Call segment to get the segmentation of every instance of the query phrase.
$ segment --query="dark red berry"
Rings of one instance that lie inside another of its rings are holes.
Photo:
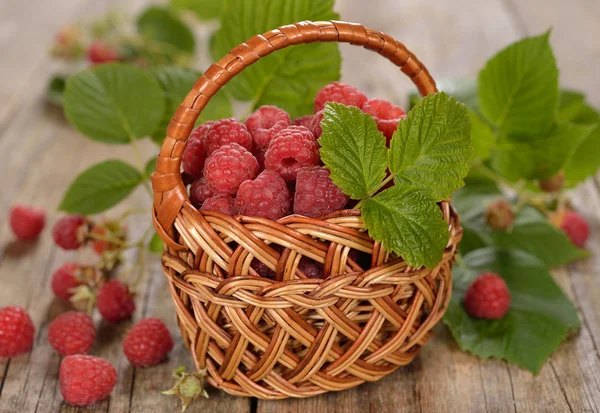
[[[295,180],[298,169],[304,166],[310,166],[317,165],[320,159],[319,154],[319,147],[313,135],[307,128],[300,126],[292,126],[281,131],[273,138],[265,155],[265,165],[266,169],[276,172],[285,180]]]
[[[299,126],[303,126],[309,129],[310,129],[310,125],[313,117],[313,115],[305,115],[307,116],[302,116],[297,118],[293,120],[292,124]]]
[[[379,129],[389,141],[396,130],[401,119],[406,117],[405,112],[399,107],[394,105],[388,101],[380,99],[370,99],[363,105],[362,110],[366,113],[370,114],[376,122]]]
[[[146,318],[137,323],[129,332],[126,336],[123,342],[123,350],[127,358],[132,365],[138,367],[145,367],[157,364],[165,358],[172,349],[174,344],[171,334],[167,327],[162,320],[155,318]]]
[[[85,313],[72,311],[60,315],[49,325],[48,338],[51,345],[60,355],[65,356],[75,354],[87,354],[92,347],[96,336],[96,330],[92,318]]]
[[[66,262],[54,272],[51,282],[51,288],[55,296],[64,300],[69,300],[73,294],[73,289],[81,285],[80,271],[80,267],[78,264],[71,262]]]
[[[281,130],[287,128],[290,124],[290,117],[288,113],[278,107],[272,106],[262,106],[248,117],[245,123],[248,130],[251,134],[255,145],[259,150],[265,151],[268,147],[269,143],[275,135],[277,133]]]
[[[100,313],[105,320],[111,323],[115,323],[130,318],[135,310],[135,303],[132,295],[129,290],[128,286],[117,280],[113,279],[104,285],[99,291],[97,297],[97,307]]]
[[[504,280],[498,274],[492,273],[483,273],[476,278],[468,288],[465,294],[464,301],[465,308],[468,314],[474,317],[486,319],[500,319],[508,312],[511,300],[508,288]]]
[[[16,205],[11,208],[9,220],[10,226],[13,232],[18,239],[24,241],[31,241],[37,239],[45,226],[45,213],[43,210],[23,205]]]
[[[216,150],[225,145],[235,143],[243,147],[249,151],[252,151],[252,137],[246,126],[242,123],[232,118],[221,119],[214,122],[208,131],[204,141],[207,153],[209,156]]]
[[[564,232],[574,245],[578,247],[583,247],[590,234],[590,227],[586,219],[579,214],[573,211],[565,211],[560,218],[560,229]]]
[[[101,41],[96,41],[91,44],[88,50],[88,57],[89,61],[95,64],[105,63],[119,60],[119,54],[117,50],[111,45],[105,42]]]
[[[288,214],[291,208],[291,197],[285,182],[277,173],[267,170],[260,173],[256,179],[252,180],[248,180],[242,183],[237,194],[236,203],[238,209],[241,215],[262,217],[267,219],[276,220]]]
[[[89,224],[86,218],[80,215],[70,215],[62,218],[56,222],[53,228],[53,233],[52,233],[54,241],[60,248],[67,250],[73,250],[81,247],[89,230]]]
[[[16,306],[8,306],[0,309],[0,357],[13,357],[25,353],[31,349],[34,340],[35,328],[30,317],[24,308]]]
[[[204,202],[199,210],[208,211],[214,211],[222,213],[226,215],[231,216],[237,215],[238,211],[236,204],[235,198],[228,194],[223,194],[219,195],[215,195]]]
[[[78,406],[89,406],[109,396],[116,384],[117,378],[117,373],[115,368],[107,361],[94,356],[82,355],[71,355],[64,358],[60,366],[59,379],[62,396],[67,403]]]
[[[206,182],[205,178],[200,178],[192,183],[190,190],[190,201],[194,207],[198,208],[198,209],[202,206],[203,202],[215,195],[213,191],[209,187]]]
[[[236,143],[232,143],[220,147],[211,154],[206,162],[204,170],[204,177],[209,188],[216,194],[235,194],[243,181],[254,178],[258,172],[258,163],[253,155],[243,147]]]
[[[339,82],[333,82],[322,88],[317,94],[314,101],[315,105],[315,113],[323,109],[326,102],[337,102],[349,106],[355,106],[361,108],[367,100],[367,97],[363,93],[353,86]]]
[[[294,197],[294,213],[312,217],[316,217],[326,215],[341,209],[344,207],[348,200],[348,196],[345,195],[340,188],[335,185],[329,176],[329,170],[322,167],[316,166],[299,168],[296,183],[296,189]]]

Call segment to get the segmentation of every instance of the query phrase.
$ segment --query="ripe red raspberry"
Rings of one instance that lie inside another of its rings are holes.
[[[190,138],[182,155],[182,159],[183,171],[187,174],[195,178],[201,177],[207,156],[207,154],[204,143],[202,139],[197,139],[191,140]]]
[[[319,279],[324,278],[324,273],[323,268],[321,264],[317,263],[312,260],[305,257],[302,257],[298,265],[298,269],[304,273],[308,278]]]
[[[487,223],[493,229],[508,229],[512,226],[514,219],[514,215],[511,204],[503,199],[499,199],[490,203],[487,207],[484,215]]]
[[[405,112],[399,107],[385,100],[379,99],[370,99],[363,105],[362,110],[366,113],[370,114],[376,122],[379,131],[381,131],[388,140],[388,143],[396,129],[401,118],[406,118]]]
[[[277,173],[286,180],[295,180],[298,169],[304,166],[310,166],[319,164],[319,147],[313,135],[307,128],[300,126],[292,126],[281,131],[273,138],[265,155],[265,166],[267,170],[271,170]]]
[[[310,126],[313,116],[314,115],[305,115],[307,116],[302,116],[297,118],[293,120],[292,124],[295,125],[299,126],[303,126],[309,129],[310,131]]]
[[[231,216],[237,215],[238,211],[236,204],[235,198],[228,194],[222,194],[220,195],[216,195],[206,200],[202,205],[200,210],[209,211],[216,211],[222,213],[226,215]]]
[[[563,187],[565,182],[565,178],[564,171],[561,171],[556,174],[544,180],[539,181],[538,185],[540,189],[544,191],[549,193],[558,191]]]
[[[275,135],[277,133],[281,130],[287,128],[290,124],[290,117],[288,113],[278,107],[272,106],[262,106],[248,117],[245,123],[248,130],[251,134],[255,145],[258,149],[265,151],[268,147],[269,143]]]
[[[192,183],[190,190],[190,200],[192,204],[195,207],[199,209],[205,201],[215,195],[213,191],[209,188],[206,182],[205,178],[200,178]]]
[[[72,215],[68,216],[65,216],[55,223],[52,234],[55,243],[64,250],[72,250],[77,249],[82,246],[83,243],[89,230],[89,223],[87,219],[80,215]]]
[[[244,215],[261,217],[273,220],[276,220],[288,214],[291,207],[291,197],[285,181],[276,173],[267,170],[260,173],[256,179],[243,182],[240,186],[236,200],[236,204],[240,213]]]
[[[105,320],[111,323],[115,323],[130,318],[135,310],[135,303],[132,295],[129,290],[128,286],[117,280],[113,279],[104,285],[99,291],[97,297],[97,307],[100,313]]]
[[[72,311],[60,315],[49,325],[48,338],[51,345],[60,355],[65,356],[76,354],[87,354],[92,347],[96,336],[96,329],[90,316],[81,312]]]
[[[140,367],[145,367],[157,364],[165,358],[172,349],[174,344],[171,334],[163,321],[157,318],[146,318],[137,323],[129,332],[126,336],[123,342],[123,351],[129,361],[133,366]]]
[[[590,228],[588,223],[584,217],[573,211],[565,211],[560,217],[559,226],[562,231],[564,231],[573,244],[579,247],[583,247],[589,236],[590,232]]]
[[[80,267],[78,264],[71,262],[66,262],[54,272],[51,282],[51,288],[55,296],[64,300],[69,300],[73,294],[71,290],[82,284],[80,276]]]
[[[204,175],[207,184],[212,191],[219,194],[235,194],[243,181],[254,178],[258,172],[258,163],[256,159],[248,150],[236,143],[233,143],[222,146],[210,155],[206,162],[204,170]]]
[[[317,166],[315,167],[304,167],[299,169],[296,182],[296,190],[294,198],[294,213],[312,217],[316,217],[326,215],[343,208],[348,200],[348,196],[345,195],[340,188],[335,185],[329,176],[330,173],[328,169]]]
[[[89,406],[109,396],[116,384],[117,378],[117,373],[115,368],[107,361],[97,357],[86,355],[71,355],[64,358],[60,366],[59,379],[62,396],[66,402],[78,406]]]
[[[89,61],[95,64],[106,63],[106,62],[117,61],[119,60],[119,55],[117,50],[112,46],[104,42],[100,41],[96,41],[90,45],[87,53]]]
[[[208,132],[212,126],[215,122],[213,121],[208,121],[200,125],[193,130],[190,135],[188,139],[188,144],[190,141],[197,140],[204,141]]]
[[[9,222],[10,222],[10,226],[14,234],[19,240],[26,241],[37,240],[45,225],[45,213],[43,210],[23,205],[16,205],[11,208]]]
[[[209,156],[216,150],[225,145],[235,143],[250,151],[252,150],[252,137],[246,126],[242,123],[232,118],[221,119],[214,122],[208,132],[204,140],[207,153]]]
[[[26,310],[18,306],[8,306],[0,309],[0,357],[13,357],[26,352],[30,350],[33,344],[35,328],[31,319]]]
[[[322,134],[321,121],[323,120],[324,114],[324,110],[322,110],[316,113],[315,113],[311,121],[309,129],[316,139],[320,138]]]
[[[355,106],[361,108],[367,100],[367,97],[363,93],[353,86],[339,82],[332,82],[321,89],[317,94],[314,101],[315,105],[315,113],[323,109],[326,102],[337,102],[349,106]]]
[[[508,312],[511,300],[508,288],[504,280],[498,275],[494,273],[483,273],[476,278],[466,291],[464,298],[464,303],[467,313],[474,317],[486,319],[500,319]]]

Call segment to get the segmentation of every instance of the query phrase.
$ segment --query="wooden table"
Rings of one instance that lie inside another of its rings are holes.
[[[594,225],[588,247],[594,251],[591,258],[554,271],[557,281],[576,302],[583,323],[580,332],[563,344],[537,376],[502,361],[483,361],[460,351],[443,326],[411,365],[376,383],[308,399],[271,402],[232,397],[218,391],[210,391],[211,398],[189,407],[188,412],[462,412],[565,412],[600,411],[600,281],[596,270],[600,267],[600,193],[598,181],[591,180],[574,194],[575,205]],[[93,0],[0,0],[0,178],[0,217],[6,217],[9,207],[17,201],[47,208],[50,224],[58,217],[55,211],[63,192],[76,173],[95,162],[110,157],[131,158],[128,149],[103,146],[84,139],[64,122],[59,110],[49,108],[42,102],[46,80],[57,68],[46,53],[56,31],[68,21],[106,9],[113,2]],[[360,22],[388,33],[407,44],[429,68],[436,78],[475,74],[489,56],[508,43],[524,35],[538,33],[553,25],[552,40],[560,66],[562,85],[585,90],[594,106],[600,107],[600,42],[600,3],[593,0],[476,0],[431,1],[413,0],[338,0],[337,8],[343,19]],[[15,304],[27,307],[38,329],[35,345],[32,353],[0,362],[0,412],[67,412],[86,411],[63,404],[57,381],[59,359],[45,339],[49,322],[66,308],[52,298],[48,285],[51,273],[66,260],[80,258],[55,248],[48,230],[32,247],[14,243],[6,219],[0,223],[0,306]],[[111,361],[119,370],[119,381],[110,398],[88,410],[101,412],[155,412],[178,411],[175,401],[158,393],[171,383],[171,371],[179,365],[194,366],[180,339],[167,363],[148,369],[132,369],[121,352],[120,339],[131,323],[115,326],[99,323],[99,341],[92,352]],[[387,97],[403,103],[410,86],[394,67],[357,48],[344,45],[344,79],[374,96]],[[140,290],[135,320],[148,316],[162,317],[178,337],[171,301],[157,259],[153,260]],[[128,199],[127,207],[149,207],[148,197],[140,191]],[[133,235],[143,232],[150,220],[144,215],[132,224]],[[130,11],[143,7],[147,0],[128,1]],[[148,159],[157,149],[149,142],[143,149]],[[204,55],[202,65],[209,63]]]

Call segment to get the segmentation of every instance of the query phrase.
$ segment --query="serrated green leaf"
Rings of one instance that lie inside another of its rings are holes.
[[[233,78],[226,88],[234,98],[243,101],[252,101],[255,107],[266,104],[279,106],[288,111],[293,118],[313,112],[313,99],[320,88],[330,82],[339,79],[341,59],[337,43],[318,43],[309,45],[296,45],[277,51],[255,63]],[[234,47],[254,36],[283,25],[305,20],[313,21],[339,19],[338,15],[333,11],[333,0],[291,0],[287,1],[275,0],[227,0],[220,20],[222,25],[211,41],[211,51],[213,59],[217,60],[223,57]]]
[[[361,212],[370,236],[374,239],[382,243],[387,250],[392,251],[403,258],[408,264],[414,267],[424,266],[430,269],[434,268],[440,261],[449,238],[448,224],[443,219],[442,212],[434,200],[425,190],[396,184],[392,187],[365,201]]]
[[[516,141],[503,137],[499,139],[492,151],[491,164],[494,169],[508,179],[514,181],[521,179],[542,179],[550,177],[559,171],[569,160],[578,147],[592,131],[592,127],[567,123],[563,123],[555,126],[545,138],[523,142]]]
[[[172,11],[161,7],[153,6],[146,9],[137,19],[137,30],[145,38],[156,42],[160,42],[187,53],[193,53],[195,48],[195,42],[193,34],[189,27]]]
[[[352,198],[359,200],[370,196],[379,188],[385,175],[387,167],[387,155],[386,140],[382,133],[378,130],[375,122],[370,115],[366,114],[356,107],[348,107],[338,103],[327,103],[321,125],[323,132],[319,140],[321,159],[331,172],[330,176],[333,181],[346,194]]]
[[[153,172],[154,174],[156,167],[157,157],[152,157],[154,158],[149,159],[146,164],[144,169],[145,173],[145,177],[148,178],[150,177]]]
[[[468,173],[472,150],[470,133],[471,127],[468,111],[466,106],[443,92],[426,97],[409,112],[407,118],[400,121],[398,128],[392,138],[389,154],[389,169],[395,176],[396,182],[419,186],[425,189],[437,200],[448,198],[452,192],[464,184],[463,179]]]
[[[67,77],[65,76],[56,75],[56,76],[51,77],[50,81],[49,81],[46,93],[46,97],[49,102],[55,105],[62,107],[64,102],[64,94],[66,83]]]
[[[464,266],[457,266],[453,271],[453,292],[450,304],[443,320],[462,349],[482,358],[492,357],[507,360],[523,367],[536,374],[545,361],[567,336],[568,330],[579,328],[579,320],[575,307],[556,284],[543,263],[533,256],[523,251],[485,248],[470,253],[464,256]],[[498,274],[505,280],[511,293],[511,302],[509,312],[501,320],[487,320],[472,318],[465,312],[462,300],[466,289],[476,276],[484,272],[493,272]]]
[[[154,233],[148,246],[148,249],[152,252],[157,254],[161,254],[164,250],[164,243],[157,233]]]
[[[110,144],[128,144],[132,138],[140,138],[150,135],[156,128],[165,110],[163,93],[158,83],[147,73],[135,67],[120,63],[109,63],[96,66],[91,69],[80,72],[70,77],[67,82],[64,98],[65,112],[67,119],[83,134],[91,139]]]
[[[436,82],[438,90],[446,93],[449,95],[454,97],[459,101],[463,103],[472,111],[477,112],[479,103],[478,100],[477,80],[470,78],[451,78],[449,79],[442,79]],[[410,110],[421,100],[421,96],[417,93],[411,93],[409,97],[410,103]]]
[[[76,213],[86,215],[100,213],[113,206],[125,198],[141,183],[144,178],[137,169],[119,160],[108,160],[101,163],[94,165],[79,175],[69,187],[59,207],[60,210],[70,213]]]
[[[525,38],[509,46],[490,59],[479,75],[479,101],[481,111],[489,121],[506,135],[516,135],[520,141],[546,135],[552,126],[558,97],[558,68],[548,39],[550,32],[543,35]]]
[[[490,156],[491,150],[495,142],[495,138],[492,131],[485,122],[481,120],[475,112],[469,110],[469,115],[471,122],[471,138],[474,151],[473,152],[473,160],[482,161],[487,160]]]
[[[170,0],[170,5],[174,8],[180,10],[189,10],[195,13],[198,18],[202,20],[208,20],[218,18],[224,9],[225,1],[221,0]]]

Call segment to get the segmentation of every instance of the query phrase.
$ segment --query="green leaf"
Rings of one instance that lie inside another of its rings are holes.
[[[479,117],[474,111],[469,111],[469,115],[471,122],[471,138],[474,151],[474,155],[473,159],[480,161],[487,160],[490,156],[492,147],[493,147],[495,139],[493,132]]]
[[[161,66],[152,69],[152,73],[159,83],[165,95],[166,101],[166,110],[160,124],[151,137],[156,143],[161,144],[165,137],[168,125],[174,114],[200,75],[200,73],[192,69],[173,66]],[[212,120],[231,117],[232,113],[231,103],[227,95],[221,91],[211,98],[210,102],[201,113],[198,122],[202,123],[208,120]]]
[[[219,17],[223,10],[225,5],[225,1],[221,0],[170,0],[170,4],[173,8],[181,10],[189,10],[195,13],[198,18],[202,20],[210,20]]]
[[[148,178],[155,172],[156,167],[157,157],[152,157],[154,158],[149,159],[146,164],[144,169],[145,173],[145,177]]]
[[[438,90],[446,93],[449,95],[454,97],[459,101],[463,103],[472,111],[477,112],[479,104],[478,99],[477,81],[471,78],[451,78],[449,79],[443,79],[436,82]],[[421,100],[421,96],[417,93],[413,93],[409,95],[410,103],[410,110]]]
[[[156,128],[164,112],[164,97],[159,85],[149,74],[135,67],[120,63],[107,63],[75,74],[68,79],[64,96],[65,112],[67,119],[83,134],[91,139],[110,144],[127,144],[133,139],[150,135]]]
[[[507,135],[516,135],[520,141],[539,137],[547,134],[551,128],[557,103],[558,89],[558,71],[552,49],[548,40],[550,32],[538,36],[525,38],[509,46],[490,59],[479,75],[479,95],[480,109],[490,123]]]
[[[293,118],[313,112],[313,99],[320,88],[326,84],[339,79],[341,59],[337,43],[317,43],[309,45],[296,45],[277,51],[255,63],[233,78],[226,88],[236,99],[243,101],[252,101],[254,107],[266,104],[279,106],[288,111]],[[338,15],[333,11],[333,0],[291,0],[287,1],[275,0],[227,0],[220,20],[221,25],[211,42],[211,51],[214,61],[222,58],[234,47],[254,36],[287,24],[305,20],[313,21],[339,19]]]
[[[347,107],[338,103],[327,103],[321,125],[323,133],[319,140],[321,159],[330,170],[330,176],[333,181],[346,194],[352,198],[360,200],[372,195],[380,186],[385,175],[387,167],[387,155],[386,140],[382,133],[378,131],[376,123],[370,115],[366,114],[356,107]]]
[[[577,124],[590,125],[594,125],[600,123],[600,114],[593,108],[585,102],[585,96],[581,93],[568,90],[561,90],[559,96],[558,108],[556,118],[557,122],[572,122]]]
[[[528,179],[542,179],[550,177],[559,171],[569,160],[580,144],[585,140],[592,130],[592,127],[567,123],[563,123],[555,126],[546,138],[523,142],[514,141],[507,138],[500,138],[492,151],[491,164],[494,169],[510,180],[515,181],[523,178]]]
[[[164,250],[164,243],[157,233],[154,233],[148,246],[148,249],[152,252],[157,254],[161,254]]]
[[[137,28],[139,33],[147,39],[165,44],[187,53],[193,53],[195,48],[195,42],[193,34],[189,27],[172,11],[164,8],[154,6],[146,9],[137,19]]]
[[[64,103],[64,94],[66,83],[67,77],[65,76],[56,75],[56,76],[51,77],[50,81],[49,81],[46,93],[46,97],[49,102],[55,105],[62,107]]]
[[[512,362],[536,374],[543,364],[566,338],[569,330],[579,328],[579,320],[575,307],[556,284],[542,262],[533,256],[523,251],[486,248],[469,253],[464,258],[465,267],[457,266],[453,272],[453,293],[444,321],[462,349],[482,358],[494,357]],[[487,320],[472,318],[465,312],[462,300],[466,289],[476,276],[483,272],[493,272],[498,274],[505,280],[511,293],[511,302],[509,312],[501,320]]]
[[[430,269],[434,268],[440,261],[449,238],[448,224],[443,220],[442,212],[435,201],[425,190],[396,184],[392,187],[365,201],[362,211],[362,215],[370,236],[382,243],[388,251],[392,251],[403,258],[411,266],[416,267],[425,266]]]
[[[141,183],[144,178],[137,169],[119,160],[108,160],[101,163],[94,165],[79,175],[69,187],[59,207],[60,210],[70,213],[76,213],[86,215],[100,213],[113,206],[125,198]]]
[[[437,200],[448,198],[452,192],[464,184],[463,179],[468,173],[472,150],[470,134],[471,126],[468,111],[464,104],[442,92],[426,97],[409,112],[407,118],[400,121],[397,131],[393,134],[389,155],[390,170],[395,176],[396,182],[419,186],[426,189]]]

